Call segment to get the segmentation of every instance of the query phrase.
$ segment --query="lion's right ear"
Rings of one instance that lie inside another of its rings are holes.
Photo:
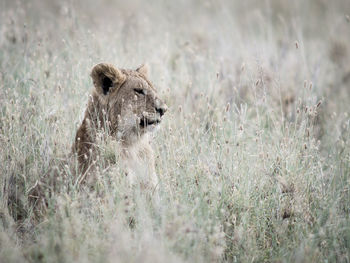
[[[95,65],[92,70],[90,76],[92,77],[93,83],[97,91],[102,94],[106,95],[118,89],[124,82],[126,78],[126,76],[118,69],[111,64],[105,63],[102,63]]]
[[[147,64],[143,64],[137,68],[136,71],[142,74],[146,77],[148,77],[149,72],[149,68]]]

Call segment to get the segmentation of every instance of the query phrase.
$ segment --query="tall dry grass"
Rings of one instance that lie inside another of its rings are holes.
[[[350,107],[350,7],[347,1],[276,1],[152,1],[148,3],[139,1],[34,1],[1,1],[0,6],[0,232],[0,262],[207,262],[218,261],[241,262],[350,262],[350,178]],[[151,67],[150,78],[170,107],[164,119],[161,130],[154,135],[157,171],[160,179],[158,204],[137,187],[130,189],[119,166],[113,142],[102,144],[101,168],[96,171],[97,181],[94,190],[74,187],[74,180],[69,175],[69,167],[62,165],[69,152],[92,86],[88,71],[100,61],[107,61],[124,68],[134,68],[146,61]],[[56,185],[49,184],[45,187],[48,209],[38,220],[28,200],[28,194],[37,180],[54,177]]]

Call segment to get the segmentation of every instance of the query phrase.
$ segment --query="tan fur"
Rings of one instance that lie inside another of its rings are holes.
[[[115,68],[112,64],[102,63],[97,65],[92,69],[91,76],[95,87],[89,99],[86,111],[82,123],[77,131],[73,151],[77,156],[80,170],[82,174],[87,173],[92,170],[97,158],[96,154],[97,146],[97,133],[102,133],[111,135],[119,141],[120,152],[131,183],[134,183],[136,174],[141,174],[134,170],[143,169],[143,174],[147,174],[148,179],[154,186],[157,181],[155,173],[153,151],[150,145],[149,137],[147,133],[160,123],[162,116],[167,109],[165,103],[158,98],[157,93],[151,82],[147,79],[147,68],[142,66],[136,70],[128,70]]]

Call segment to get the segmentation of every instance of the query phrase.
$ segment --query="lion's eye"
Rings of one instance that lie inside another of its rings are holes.
[[[143,89],[139,88],[135,88],[134,91],[139,94],[145,95],[145,93]]]

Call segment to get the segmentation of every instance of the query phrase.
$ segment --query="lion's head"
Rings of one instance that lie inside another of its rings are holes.
[[[153,130],[161,121],[162,116],[167,110],[166,104],[158,97],[157,92],[147,77],[147,68],[142,66],[135,70],[131,70],[119,69],[110,64],[102,63],[95,66],[92,70],[91,75],[95,87],[94,96],[97,96],[104,111],[104,118],[108,121],[111,132],[111,134],[128,143],[134,136],[141,136],[147,132]]]

